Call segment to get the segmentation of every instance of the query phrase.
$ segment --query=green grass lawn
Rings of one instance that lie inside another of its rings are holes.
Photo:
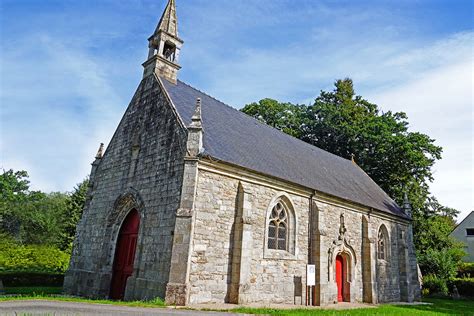
[[[385,304],[377,307],[346,310],[316,309],[298,309],[286,310],[266,308],[246,308],[242,307],[226,310],[230,312],[252,314],[281,315],[288,315],[292,316],[305,315],[379,315],[381,316],[400,315],[463,315],[474,316],[474,300],[429,299],[424,299],[424,302],[432,303],[428,305],[397,305]],[[0,296],[0,301],[33,299],[77,302],[105,304],[140,307],[165,307],[164,302],[158,298],[151,301],[135,301],[129,302],[105,300],[95,300],[63,296],[59,295],[61,288],[53,287],[31,287],[27,288],[6,288],[7,294],[18,294],[18,296]]]
[[[456,300],[456,301],[449,299],[426,299],[423,301],[433,303],[429,305],[396,305],[386,304],[373,308],[366,308],[347,310],[314,310],[304,309],[282,310],[274,309],[238,308],[231,311],[235,312],[250,314],[283,315],[289,315],[293,316],[304,315],[373,315],[387,316],[394,315],[462,315],[474,316],[474,300]]]

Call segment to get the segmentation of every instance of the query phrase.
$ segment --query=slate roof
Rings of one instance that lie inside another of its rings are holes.
[[[202,105],[203,143],[204,154],[220,160],[307,187],[321,192],[383,211],[400,217],[407,218],[405,214],[395,202],[359,167],[351,161],[330,153],[286,134],[259,121],[178,80],[176,85],[162,78],[162,82],[179,114],[187,127],[191,122],[191,118],[194,112],[196,99],[201,97]]]

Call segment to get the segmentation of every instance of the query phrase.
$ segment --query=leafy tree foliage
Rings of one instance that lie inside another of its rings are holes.
[[[82,215],[86,199],[88,188],[89,182],[88,177],[80,183],[76,185],[73,192],[67,202],[66,209],[64,215],[63,225],[62,230],[62,238],[60,246],[61,250],[71,250],[76,231],[76,226],[80,219]]]
[[[14,171],[11,169],[7,171],[3,170],[3,172],[0,176],[0,232],[4,231],[19,238],[20,228],[20,222],[15,210],[27,200],[29,185],[28,175],[26,171]]]
[[[304,135],[301,127],[303,118],[306,110],[306,106],[294,105],[290,103],[280,103],[276,100],[267,98],[261,100],[257,103],[253,103],[246,105],[242,111],[249,115],[253,116],[265,123],[295,137],[300,138]]]
[[[450,255],[453,262],[458,260],[459,247],[448,236],[453,227],[454,217],[459,213],[451,208],[441,206],[435,198],[430,195],[428,184],[433,180],[432,168],[436,160],[441,158],[442,149],[427,135],[417,132],[410,131],[407,115],[403,112],[381,111],[377,105],[366,100],[355,93],[352,80],[347,78],[335,82],[334,91],[321,91],[313,104],[308,106],[288,103],[283,103],[270,99],[266,99],[246,105],[241,111],[271,126],[318,147],[345,158],[350,159],[354,156],[358,165],[393,198],[401,205],[405,191],[407,191],[413,209],[415,244],[419,255],[424,255],[428,249],[440,252],[450,248],[457,248]],[[430,253],[430,258],[434,258],[437,254]]]
[[[85,193],[87,189],[87,180],[77,186],[75,190],[71,195],[59,192],[47,193],[29,190],[29,183],[27,171],[17,171],[9,170],[0,175],[0,232],[15,238],[18,243],[26,244],[49,245],[62,248],[63,250],[67,249],[75,233],[75,227],[82,213],[82,209],[85,199]]]

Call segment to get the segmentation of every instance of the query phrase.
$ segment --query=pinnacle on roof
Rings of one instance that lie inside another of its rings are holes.
[[[161,18],[155,31],[155,35],[156,34],[161,31],[165,32],[174,37],[178,38],[178,30],[176,10],[176,5],[175,0],[169,0]]]

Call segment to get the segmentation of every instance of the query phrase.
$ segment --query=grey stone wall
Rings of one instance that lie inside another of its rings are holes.
[[[186,150],[186,131],[179,123],[163,93],[156,77],[152,75],[143,79],[134,96],[92,178],[91,199],[87,203],[83,216],[78,226],[71,263],[65,279],[65,293],[90,297],[108,297],[117,236],[122,222],[129,211],[133,208],[137,208],[141,218],[133,275],[128,279],[125,299],[139,299],[152,298],[157,296],[164,297],[169,275],[175,214],[179,204],[182,184],[184,157]]]
[[[195,201],[195,213],[194,242],[191,258],[190,281],[190,303],[215,303],[231,301],[232,279],[236,272],[240,273],[239,287],[241,297],[239,303],[294,303],[295,280],[304,285],[308,250],[308,199],[298,195],[286,194],[292,202],[296,219],[296,240],[293,252],[279,258],[265,253],[266,220],[269,206],[274,199],[284,193],[265,186],[248,183],[241,183],[247,196],[243,201],[251,205],[251,212],[237,216],[239,207],[248,208],[250,205],[239,205],[239,180],[199,169],[198,186]],[[236,270],[232,267],[234,247],[242,247],[251,253],[242,252],[243,259],[239,255],[240,265]],[[239,238],[235,238],[236,226],[244,228],[242,241],[243,245],[237,245]],[[244,217],[242,225],[236,224],[236,217],[240,220]]]
[[[325,305],[337,302],[337,287],[335,279],[335,257],[342,253],[348,260],[348,282],[346,286],[347,300],[354,302],[388,302],[413,299],[419,291],[415,283],[416,271],[416,261],[408,223],[397,219],[378,215],[360,208],[340,205],[318,198],[313,202],[312,231],[312,244],[308,245],[308,234],[310,195],[285,193],[283,187],[279,190],[277,181],[272,182],[271,187],[212,171],[200,169],[194,205],[195,215],[189,282],[189,303],[219,303],[223,302],[244,303],[294,303],[295,279],[303,285],[302,294],[305,298],[305,269],[308,262],[308,248],[310,247],[317,272],[315,304]],[[268,211],[278,197],[288,198],[293,206],[296,221],[295,232],[295,246],[293,252],[272,252],[266,249],[266,230]],[[387,260],[377,259],[377,234],[382,223],[388,229],[389,253]]]

